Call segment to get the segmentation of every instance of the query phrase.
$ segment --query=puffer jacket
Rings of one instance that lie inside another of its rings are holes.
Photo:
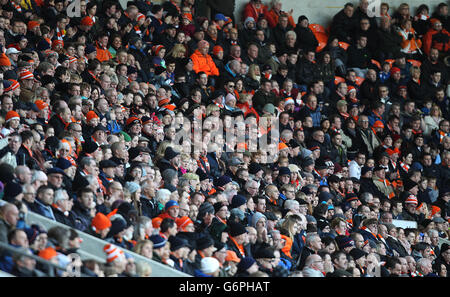
[[[190,57],[194,65],[193,66],[193,70],[197,73],[201,72],[205,72],[208,76],[219,76],[219,71],[210,55],[202,55],[198,49],[194,51],[194,52]]]

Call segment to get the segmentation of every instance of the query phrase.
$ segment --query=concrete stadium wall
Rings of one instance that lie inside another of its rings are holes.
[[[293,17],[296,23],[299,16],[304,15],[308,17],[310,23],[317,23],[325,26],[325,27],[329,25],[334,15],[342,9],[346,2],[352,2],[356,7],[360,1],[353,1],[319,0],[309,0],[305,1],[301,0],[282,0],[283,5],[282,8],[285,12],[293,8]],[[400,4],[405,2],[409,4],[411,8],[411,13],[414,14],[418,6],[422,4],[427,4],[432,12],[439,3],[444,2],[448,3],[448,1],[442,0],[382,0],[379,2],[387,2],[390,6],[389,12],[391,16]],[[248,0],[236,0],[235,16],[237,20],[241,20],[243,9]],[[263,3],[271,7],[271,1],[263,1]]]
[[[296,23],[299,16],[304,15],[308,17],[310,23],[317,23],[325,26],[325,27],[329,25],[334,15],[342,9],[346,2],[352,2],[356,7],[360,1],[319,0],[281,0],[283,4],[282,8],[285,12],[293,8],[293,17]],[[389,13],[392,15],[401,3],[407,2],[410,5],[412,14],[414,14],[418,6],[422,4],[427,4],[432,12],[439,3],[444,2],[448,3],[450,1],[440,0],[368,0],[371,2],[376,1],[389,3],[390,7]],[[249,2],[249,0],[235,0],[236,5],[235,8],[235,20],[242,21],[242,14],[245,4]],[[132,0],[119,0],[123,7],[126,7],[126,3]],[[262,2],[270,7],[271,7],[271,0],[263,0]],[[162,3],[167,0],[154,0],[153,3]]]

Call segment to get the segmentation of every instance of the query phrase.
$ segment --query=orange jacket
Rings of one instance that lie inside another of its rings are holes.
[[[439,31],[436,30],[432,28],[427,31],[423,38],[423,50],[426,55],[429,55],[429,53],[432,47],[437,49],[441,52],[447,52],[450,48],[450,34],[447,30],[443,29]],[[437,38],[436,34],[442,35]]]
[[[401,36],[403,40],[401,43],[402,50],[401,51],[405,53],[413,53],[419,49],[422,45],[422,41],[418,38],[417,38],[415,34],[415,30],[412,28],[409,30],[404,30],[399,31],[399,35]],[[414,36],[410,41],[408,38],[409,33],[414,34]]]
[[[96,45],[96,50],[97,54],[96,58],[101,62],[107,61],[111,59],[112,59],[112,55],[107,48],[102,48],[97,42]]]
[[[190,57],[193,63],[193,70],[197,73],[201,72],[205,72],[208,76],[219,76],[219,71],[212,58],[209,54],[205,55],[201,54],[199,50],[198,49],[194,51],[194,52]]]

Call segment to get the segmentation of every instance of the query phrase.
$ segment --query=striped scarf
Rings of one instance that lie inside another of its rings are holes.
[[[402,162],[400,162],[400,167],[407,173],[408,173],[410,166]]]
[[[63,40],[63,38],[64,38],[66,34],[66,30],[64,30],[60,31],[59,28],[56,28],[57,38],[59,40]]]

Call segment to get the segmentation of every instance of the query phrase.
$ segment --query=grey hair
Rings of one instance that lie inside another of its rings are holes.
[[[43,171],[39,170],[34,170],[33,173],[32,177],[31,182],[32,183],[41,178],[47,177],[47,176]]]
[[[284,208],[288,210],[289,210],[293,209],[295,205],[299,205],[299,202],[297,200],[289,199],[284,202]]]
[[[156,193],[155,199],[157,199],[155,200],[161,203],[165,200],[169,199],[169,198],[171,194],[170,190],[166,189],[159,189]]]

